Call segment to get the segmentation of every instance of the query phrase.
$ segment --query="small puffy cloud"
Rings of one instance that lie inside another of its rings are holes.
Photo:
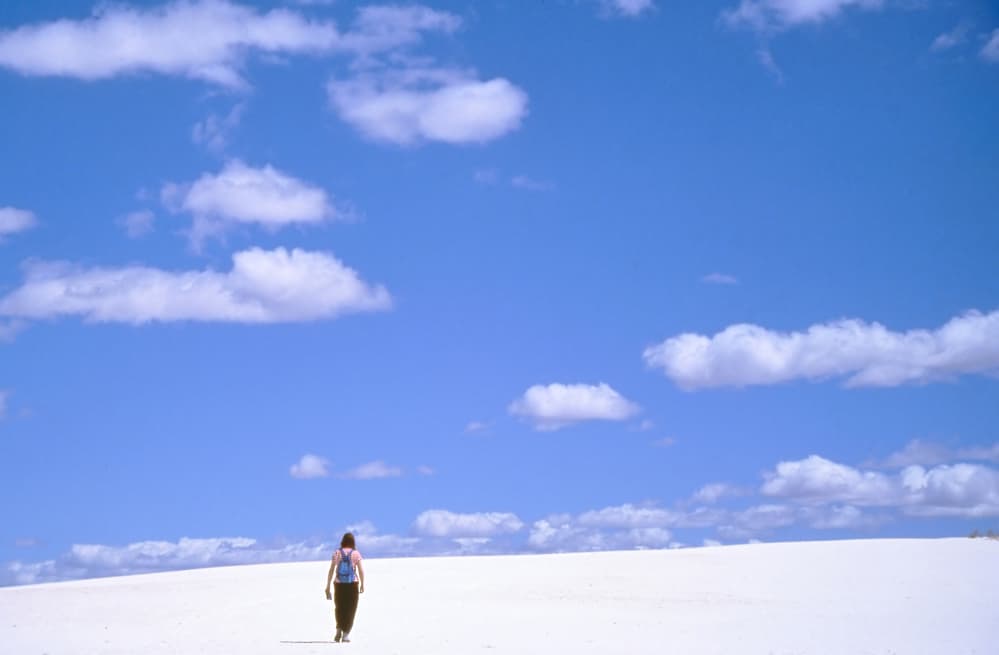
[[[733,27],[743,27],[762,32],[774,32],[808,24],[818,24],[836,18],[848,9],[880,9],[884,4],[883,0],[740,0],[739,5],[722,13],[723,20]]]
[[[358,480],[366,480],[399,477],[403,475],[403,471],[401,468],[388,465],[384,462],[379,460],[361,465],[339,476],[343,478]]]
[[[630,418],[640,410],[637,405],[626,399],[604,382],[598,385],[576,384],[557,384],[535,385],[527,390],[522,397],[511,403],[508,410],[513,415],[523,417],[533,422],[538,430],[556,430],[576,422],[591,420],[606,420],[621,421]]]
[[[463,538],[490,537],[520,531],[525,525],[514,513],[496,512],[474,513],[456,513],[439,509],[422,512],[413,523],[413,530],[417,535],[429,537]]]
[[[211,151],[218,153],[223,152],[228,144],[230,134],[240,123],[245,107],[245,103],[237,103],[227,115],[221,117],[213,113],[203,120],[196,123],[192,129],[192,139],[196,144],[204,146]]]
[[[604,10],[613,14],[626,17],[636,17],[654,8],[655,4],[653,0],[600,0]]]
[[[24,284],[0,299],[0,315],[22,319],[49,319],[64,316],[79,316],[90,322],[115,322],[141,324],[150,322],[197,321],[246,323],[300,322],[334,318],[343,314],[387,310],[392,302],[384,287],[368,285],[351,269],[329,254],[295,249],[290,251],[280,248],[270,251],[254,248],[233,254],[233,268],[227,272],[208,270],[174,272],[140,266],[116,268],[83,268],[64,263],[30,262],[25,265],[26,277]]]
[[[931,51],[935,52],[939,52],[951,49],[965,42],[971,27],[967,24],[963,23],[958,25],[950,31],[938,35],[931,44]]]
[[[310,479],[327,477],[329,474],[329,461],[319,456],[312,454],[307,454],[302,457],[298,463],[292,465],[289,471],[291,476],[298,479]]]
[[[327,86],[330,104],[341,118],[371,140],[402,145],[412,145],[432,141],[454,144],[489,142],[517,129],[527,112],[527,93],[504,78],[479,80],[473,72],[432,67],[397,70],[378,70],[361,72],[349,79],[332,79]]]
[[[157,7],[142,8],[119,4],[101,3],[90,17],[80,20],[65,19],[25,26],[0,32],[0,65],[28,76],[57,76],[91,80],[150,73],[191,78],[234,89],[246,88],[241,72],[245,58],[254,53],[271,55],[322,54],[339,45],[340,37],[333,23],[313,21],[285,8],[263,12],[224,0],[177,0]]]
[[[712,336],[689,333],[670,338],[645,350],[643,356],[647,366],[660,369],[682,388],[689,390],[710,387],[776,384],[798,379],[819,380],[845,376],[847,386],[894,386],[951,379],[964,374],[999,374],[999,310],[986,314],[974,311],[954,318],[937,330],[912,330],[903,333],[891,331],[879,324],[852,319],[810,326],[805,332],[781,333],[751,324],[733,325]]]
[[[118,225],[123,228],[129,238],[136,239],[143,237],[154,230],[155,214],[149,210],[139,210],[130,213],[122,217],[118,221]]]
[[[33,212],[8,206],[6,207],[0,207],[0,244],[4,241],[5,237],[31,229],[37,225],[37,220]]]
[[[712,483],[703,486],[693,494],[692,499],[693,502],[704,504],[714,504],[724,497],[738,495],[742,492],[729,484],[721,483]]]
[[[701,278],[702,282],[710,284],[721,285],[734,285],[738,284],[738,279],[733,276],[726,274],[715,272],[716,273],[711,273]]]
[[[164,185],[161,194],[164,203],[174,211],[184,211],[195,216],[190,238],[197,246],[208,236],[218,234],[235,225],[252,224],[274,231],[290,225],[312,225],[342,217],[343,213],[336,209],[325,190],[297,179],[269,165],[259,168],[249,166],[238,160],[230,160],[218,174],[206,173],[193,183]]]
[[[994,63],[999,63],[999,29],[995,29],[991,34],[988,40],[981,50],[980,52],[980,56],[987,61]]]

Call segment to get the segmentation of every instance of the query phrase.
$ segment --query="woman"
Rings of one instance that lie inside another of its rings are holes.
[[[340,548],[333,555],[325,589],[326,599],[331,599],[330,585],[333,581],[335,591],[332,597],[334,601],[336,624],[335,642],[350,642],[349,634],[352,628],[360,594],[364,592],[364,573],[361,554],[356,549],[354,535],[348,532],[343,535]]]

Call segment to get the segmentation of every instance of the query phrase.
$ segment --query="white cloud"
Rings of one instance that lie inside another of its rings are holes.
[[[963,463],[936,466],[930,469],[913,464],[895,475],[860,470],[813,455],[803,460],[778,463],[776,471],[767,473],[760,493],[813,505],[843,503],[856,506],[885,507],[896,508],[909,515],[926,516],[999,516],[999,472],[981,465]]]
[[[240,72],[247,56],[255,52],[273,55],[318,54],[330,51],[339,44],[340,38],[333,23],[310,20],[293,11],[279,9],[263,12],[224,0],[178,0],[158,7],[137,8],[119,4],[100,4],[91,17],[80,20],[63,20],[24,26],[0,33],[0,65],[29,76],[59,76],[93,80],[146,73],[185,77],[237,89],[247,86]]]
[[[693,494],[692,499],[694,502],[704,504],[714,504],[724,497],[738,495],[742,492],[727,483],[712,483],[702,486],[699,490]]]
[[[813,528],[820,529],[855,529],[876,526],[884,519],[868,516],[859,509],[851,505],[843,505],[820,508],[809,508],[803,511],[806,519]]]
[[[655,507],[640,507],[628,504],[618,506],[608,507],[598,510],[593,510],[582,513],[576,519],[576,523],[580,526],[590,528],[596,528],[637,529],[663,527],[675,525],[681,517],[679,513]]]
[[[804,460],[779,462],[774,472],[765,473],[766,480],[760,489],[763,494],[769,496],[792,498],[796,500],[826,502],[833,501],[863,504],[891,504],[897,497],[897,490],[888,476],[875,472],[863,472],[812,454]]]
[[[999,63],[999,29],[995,29],[992,33],[988,40],[981,50],[980,54],[982,58],[990,62]]]
[[[727,539],[744,539],[762,532],[767,532],[777,528],[787,527],[794,524],[798,518],[795,508],[786,505],[770,504],[764,504],[751,507],[741,511],[733,513],[724,518],[731,522],[718,526],[718,534]]]
[[[118,224],[124,229],[128,237],[134,239],[141,238],[154,230],[155,214],[149,210],[139,210],[130,213],[122,217],[118,220]]]
[[[690,390],[709,387],[775,384],[797,379],[817,380],[847,376],[846,386],[891,386],[951,379],[963,374],[996,374],[999,370],[999,311],[985,314],[973,311],[954,318],[936,330],[912,330],[902,333],[890,331],[881,325],[853,319],[811,326],[806,332],[781,333],[750,324],[732,325],[712,337],[689,333],[673,337],[644,351],[643,356],[648,366],[661,369],[682,388]]]
[[[223,152],[228,144],[230,134],[240,123],[245,107],[245,103],[237,103],[226,116],[220,117],[213,113],[203,120],[196,123],[192,129],[192,140],[197,144],[202,145],[214,152]]]
[[[422,465],[417,467],[417,471],[420,475],[427,476],[432,476],[436,474],[436,470],[430,466]]]
[[[464,431],[466,434],[470,434],[484,431],[489,428],[489,424],[485,422],[477,421],[470,421],[465,427]]]
[[[327,477],[329,474],[329,461],[319,456],[312,454],[304,454],[298,463],[292,465],[289,470],[291,476],[298,479],[310,479]]]
[[[343,314],[387,310],[392,302],[384,287],[367,285],[357,274],[330,254],[280,248],[269,251],[255,248],[233,254],[232,270],[224,273],[207,270],[175,272],[140,266],[116,268],[83,268],[64,263],[30,262],[25,266],[26,279],[23,285],[0,299],[0,315],[25,319],[44,319],[74,315],[92,322],[117,322],[141,324],[153,321],[199,321],[255,323],[299,322],[333,318]]]
[[[733,285],[738,284],[738,280],[736,277],[726,274],[715,272],[702,277],[702,282],[721,285]]]
[[[557,384],[535,385],[527,390],[522,397],[511,403],[507,411],[514,415],[524,417],[534,422],[536,429],[543,430],[556,430],[576,422],[591,420],[626,420],[640,411],[638,406],[626,399],[604,382],[598,385],[576,384]]]
[[[189,212],[195,217],[191,233],[192,240],[197,246],[208,236],[221,233],[232,226],[240,224],[255,224],[272,231],[294,224],[316,224],[343,217],[343,213],[335,208],[327,193],[322,189],[292,177],[269,165],[259,168],[250,167],[239,160],[230,160],[218,174],[205,173],[192,184],[165,184],[161,193],[164,203],[173,210]]]
[[[818,24],[837,17],[847,9],[879,9],[884,5],[883,0],[741,0],[737,7],[723,12],[722,17],[731,27],[746,27],[763,32],[777,31],[807,24]]]
[[[719,541],[705,538],[702,542],[703,547],[717,547],[723,544]]]
[[[487,185],[495,185],[499,180],[499,172],[494,169],[479,169],[474,172],[473,178],[477,183]]]
[[[10,235],[19,233],[31,229],[37,225],[37,220],[33,212],[8,206],[9,207],[0,207],[0,243],[3,243],[5,237]]]
[[[381,479],[403,476],[403,472],[401,468],[387,465],[385,462],[379,460],[364,464],[341,475],[339,477],[350,479],[360,480]]]
[[[4,321],[0,321],[0,343],[8,343],[13,342],[17,334],[24,330],[27,326],[26,321],[16,319],[14,320]]]
[[[428,140],[455,144],[466,143],[484,143],[500,137],[518,128],[527,111],[527,94],[504,78],[480,80],[472,72],[453,69],[416,67],[399,70],[364,71],[349,79],[332,79],[327,86],[330,103],[341,118],[372,140],[411,146]]]
[[[938,35],[931,44],[931,51],[938,52],[948,50],[965,42],[970,28],[968,24],[963,23],[958,25],[950,31]]]
[[[627,17],[636,17],[647,11],[652,10],[655,6],[654,0],[600,0],[604,9],[615,14]]]
[[[501,534],[517,532],[525,526],[515,514],[500,512],[472,513],[455,513],[445,510],[436,509],[423,512],[414,520],[413,531],[420,536],[458,538],[490,537]]]
[[[374,5],[359,8],[352,29],[342,38],[341,47],[363,57],[380,52],[396,50],[420,42],[424,33],[441,33],[448,34],[456,31],[463,25],[460,16],[418,5],[405,6],[401,5]]]
[[[533,523],[527,541],[528,548],[542,552],[555,552],[645,548],[665,548],[671,544],[672,535],[669,530],[661,526],[646,524],[640,527],[630,527],[626,511],[622,521],[601,522],[585,524],[578,520],[585,516],[610,516],[620,512],[620,508],[608,508],[585,513],[576,519],[569,515],[553,515]]]
[[[515,188],[531,191],[544,191],[552,189],[553,185],[551,183],[537,180],[525,175],[517,175],[512,178],[510,183]]]

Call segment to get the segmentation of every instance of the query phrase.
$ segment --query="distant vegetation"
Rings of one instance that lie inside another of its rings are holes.
[[[991,529],[987,530],[987,532],[983,533],[976,529],[975,528],[968,536],[973,539],[980,538],[985,538],[995,540],[999,540],[999,536]]]

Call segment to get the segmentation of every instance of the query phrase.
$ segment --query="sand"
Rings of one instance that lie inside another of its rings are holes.
[[[779,655],[802,654],[994,655],[999,652],[999,541],[961,538],[933,540],[868,540],[763,544],[669,550],[482,557],[367,559],[368,590],[361,598],[352,644],[332,644],[332,603],[323,596],[328,562],[227,567],[0,589],[0,652],[7,654],[181,654],[212,653],[302,655],[317,653],[465,655],[472,653],[614,653]]]

